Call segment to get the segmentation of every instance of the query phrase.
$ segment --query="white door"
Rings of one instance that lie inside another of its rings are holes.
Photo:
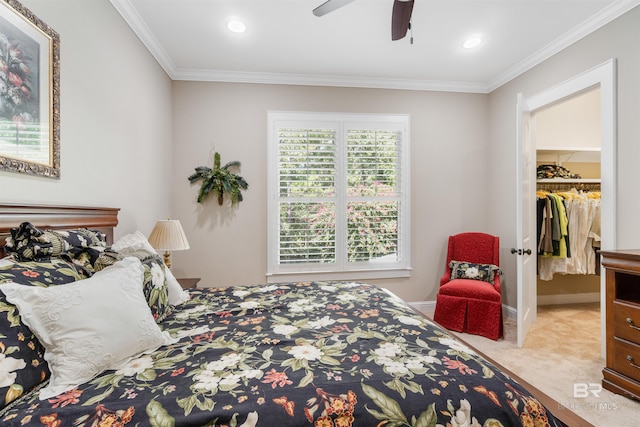
[[[529,328],[536,318],[537,312],[536,257],[535,196],[535,164],[534,115],[536,111],[568,97],[598,85],[600,86],[601,130],[601,246],[603,250],[616,249],[616,130],[616,61],[612,59],[600,65],[536,95],[523,99],[522,94],[518,94],[517,127],[518,131],[517,188],[518,205],[517,212],[517,240],[518,248],[513,248],[516,253],[523,251],[518,257],[517,265],[518,345],[522,346]],[[601,345],[602,357],[606,355],[605,324],[606,313],[605,296],[605,275],[601,273]],[[531,256],[524,254],[530,248],[532,252]]]
[[[519,247],[511,250],[517,257],[517,302],[518,306],[517,333],[517,340],[518,346],[522,347],[528,331],[536,319],[537,309],[537,296],[535,283],[530,283],[536,279],[537,229],[535,219],[536,208],[535,193],[535,149],[533,140],[535,121],[524,100],[522,94],[518,94],[517,111],[518,146],[517,150],[518,178],[517,198],[519,202],[517,216],[517,240]]]

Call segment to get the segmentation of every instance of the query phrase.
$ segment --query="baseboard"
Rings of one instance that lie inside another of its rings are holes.
[[[409,305],[415,309],[416,310],[432,318],[435,310],[435,301],[420,301],[416,302],[409,302]]]
[[[503,317],[505,320],[509,320],[515,322],[517,322],[517,309],[503,304]]]
[[[433,318],[433,314],[435,310],[436,301],[419,301],[417,302],[410,302],[409,305],[413,307],[413,308],[430,317]],[[517,321],[517,310],[509,306],[503,304],[502,308],[503,314],[503,318],[506,320],[510,320]]]
[[[600,293],[577,293],[575,294],[569,294],[547,295],[538,296],[537,301],[538,305],[548,305],[571,304],[599,302],[600,300]],[[432,318],[435,310],[436,301],[418,301],[416,302],[409,302],[409,305],[424,314]],[[506,320],[517,322],[517,309],[503,304],[503,319]]]
[[[538,295],[537,300],[538,305],[548,305],[571,304],[586,303],[599,302],[601,297],[600,293],[596,292],[594,293],[584,293],[568,294],[546,295]]]

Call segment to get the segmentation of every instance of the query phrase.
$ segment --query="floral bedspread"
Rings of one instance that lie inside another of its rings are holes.
[[[36,391],[27,394],[8,406],[0,415],[2,426],[265,426],[316,426],[320,427],[377,426],[406,426],[421,427],[444,426],[552,426],[561,425],[542,405],[521,386],[450,335],[383,290],[367,284],[336,282],[297,283],[190,290],[191,300],[177,307],[161,324],[164,329],[181,338],[179,342],[133,360],[119,371],[107,371],[82,386],[49,400],[39,401]]]

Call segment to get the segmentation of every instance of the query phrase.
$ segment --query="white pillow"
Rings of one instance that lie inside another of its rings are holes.
[[[3,284],[0,289],[5,294],[8,301],[17,306],[23,322],[37,337],[45,348],[44,358],[48,362],[51,373],[49,384],[39,392],[41,400],[55,396],[90,380],[105,370],[117,369],[132,358],[155,350],[161,346],[177,342],[167,332],[163,332],[155,322],[143,293],[143,267],[137,258],[128,257],[96,273],[90,278],[67,284],[45,288],[11,283]]]
[[[190,299],[189,293],[184,290],[175,277],[169,268],[165,266],[165,278],[168,291],[168,296],[169,304],[175,306],[182,304]]]
[[[148,241],[144,234],[137,230],[135,233],[123,236],[111,246],[112,250],[125,254],[139,250],[145,250],[149,252],[157,254],[157,252]],[[167,284],[169,304],[176,306],[190,299],[188,292],[184,291],[179,283],[170,270],[170,269],[165,266],[165,279]]]
[[[112,250],[119,252],[135,251],[140,250],[145,250],[152,253],[157,254],[157,252],[151,245],[148,241],[144,234],[139,231],[134,232],[136,233],[125,235],[118,239],[112,246]]]

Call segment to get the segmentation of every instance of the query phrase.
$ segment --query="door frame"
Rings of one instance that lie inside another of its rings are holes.
[[[612,58],[597,66],[535,95],[524,99],[525,111],[532,113],[595,87],[600,87],[601,167],[601,249],[606,250],[616,249],[616,201],[617,179],[616,167],[617,151],[617,128],[616,59]],[[606,353],[605,324],[606,313],[605,298],[605,275],[601,274],[600,298],[601,328],[601,352],[604,357]],[[523,282],[518,280],[518,294],[527,295],[530,289],[523,289]],[[521,189],[522,176],[517,176],[518,184]],[[530,147],[535,153],[535,137]],[[518,336],[518,342],[524,342],[524,336]],[[535,278],[524,283],[536,283]],[[517,307],[519,312],[521,308],[520,298]],[[523,248],[530,249],[535,253],[537,248]],[[518,242],[521,248],[524,242]],[[528,170],[521,173],[532,173]],[[518,224],[523,222],[519,217]],[[522,133],[522,128],[517,130]]]

